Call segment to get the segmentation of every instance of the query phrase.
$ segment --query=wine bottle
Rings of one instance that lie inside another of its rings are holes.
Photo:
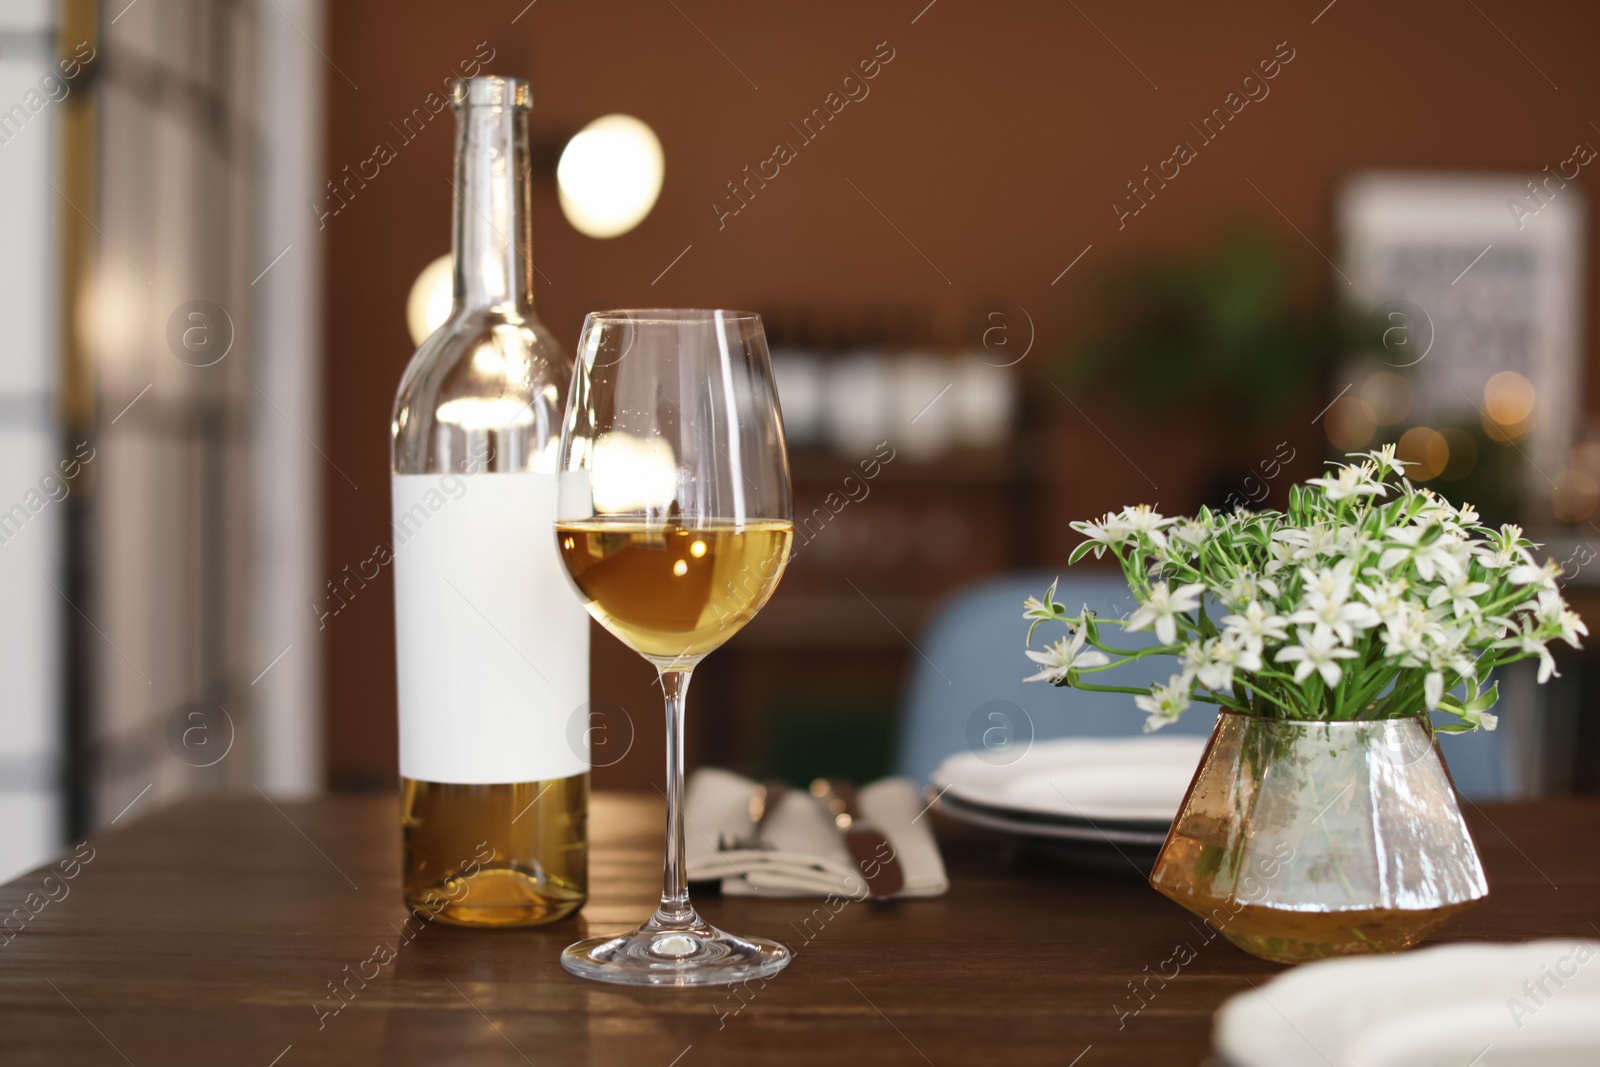
[[[570,592],[555,542],[556,459],[572,364],[533,313],[529,207],[528,84],[515,78],[477,77],[455,82],[451,100],[457,121],[453,238],[453,306],[448,320],[422,344],[403,373],[392,422],[392,504],[405,900],[418,917],[474,926],[530,925],[556,920],[582,907],[587,887],[588,703],[588,618]]]

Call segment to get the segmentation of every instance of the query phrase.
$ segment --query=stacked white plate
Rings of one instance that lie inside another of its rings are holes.
[[[1062,739],[1035,743],[1017,759],[1007,755],[1003,761],[993,753],[964,752],[947,758],[933,774],[931,790],[946,815],[986,828],[1046,842],[1085,844],[1092,852],[1112,848],[1136,853],[1139,861],[1148,863],[1162,844],[1183,799],[1205,747],[1204,737],[1138,737],[1105,739]]]
[[[1467,943],[1435,947],[1394,956],[1339,959],[1303,965],[1230,999],[1217,1014],[1213,1043],[1227,1067],[1560,1067],[1591,1067],[1600,1062],[1600,943],[1576,938],[1503,945]]]

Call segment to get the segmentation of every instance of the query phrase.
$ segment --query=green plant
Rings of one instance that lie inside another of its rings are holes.
[[[1166,256],[1135,262],[1104,276],[1095,295],[1093,316],[1082,338],[1059,352],[1067,385],[1110,383],[1129,412],[1153,418],[1176,408],[1215,399],[1228,409],[1267,422],[1306,401],[1325,384],[1327,370],[1362,328],[1347,315],[1298,300],[1295,264],[1279,244],[1243,229],[1223,237],[1202,254],[1191,257]]]
[[[1541,684],[1555,672],[1547,642],[1560,638],[1575,646],[1588,628],[1559,595],[1556,563],[1537,564],[1519,526],[1484,527],[1470,506],[1458,507],[1407,480],[1391,445],[1291,488],[1287,511],[1217,513],[1203,507],[1194,518],[1166,518],[1143,504],[1072,526],[1086,536],[1068,562],[1108,552],[1118,560],[1138,607],[1126,620],[1100,620],[1086,608],[1075,616],[1054,600],[1055,586],[1023,606],[1032,633],[1043,621],[1065,623],[1070,637],[1027,655],[1043,668],[1029,679],[1088,690],[1133,693],[1152,730],[1175,719],[1196,699],[1257,716],[1307,720],[1381,719],[1440,709],[1461,721],[1442,730],[1493,729],[1497,685],[1482,688],[1494,667],[1537,656]],[[1149,690],[1095,684],[1087,678],[1131,661],[1157,655],[1175,656],[1180,671]],[[1138,650],[1120,649],[1101,640],[1101,627],[1115,624],[1132,631],[1153,629],[1160,644]]]

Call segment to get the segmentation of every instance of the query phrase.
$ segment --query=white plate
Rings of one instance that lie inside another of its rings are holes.
[[[1600,942],[1572,939],[1497,945],[1479,943],[1448,945],[1393,956],[1338,959],[1304,965],[1227,1001],[1217,1014],[1213,1041],[1228,1067],[1520,1067],[1593,1067],[1600,1062]]]
[[[1005,764],[986,761],[986,753],[965,752],[947,758],[932,776],[933,787],[963,802],[1020,814],[1102,822],[1172,823],[1205,748],[1204,737],[1142,737],[1099,739],[1070,738],[1034,743],[1021,757]]]
[[[996,810],[971,807],[947,794],[932,801],[940,811],[952,818],[985,828],[1027,837],[1047,840],[1106,843],[1116,846],[1159,848],[1165,841],[1166,829],[1147,828],[1136,824],[1110,823],[1092,824],[1087,821],[1049,821],[1018,819]]]

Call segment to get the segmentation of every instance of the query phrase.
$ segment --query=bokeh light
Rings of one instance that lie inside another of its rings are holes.
[[[583,234],[597,238],[616,237],[633,229],[650,213],[660,193],[664,176],[664,156],[659,139],[647,124],[626,114],[610,114],[594,120],[569,141],[558,162],[557,175],[560,205],[569,222]]]
[[[662,438],[642,437],[619,431],[601,434],[596,441],[591,461],[594,509],[600,514],[615,514],[664,508],[672,502],[678,486],[678,474],[674,449]]]
[[[1529,429],[1536,399],[1536,390],[1527,378],[1515,372],[1503,371],[1492,376],[1485,384],[1483,397],[1485,410],[1483,423],[1485,431],[1496,441],[1515,440],[1525,436]]]
[[[407,299],[406,310],[407,325],[413,344],[419,347],[449,316],[453,301],[453,256],[446,254],[430,262],[414,281]]]
[[[1377,423],[1382,426],[1395,425],[1405,420],[1411,409],[1413,400],[1411,386],[1406,378],[1392,371],[1377,371],[1366,379],[1360,390],[1360,398],[1368,407]]]
[[[1600,503],[1600,483],[1586,473],[1576,470],[1569,470],[1557,477],[1551,496],[1552,509],[1557,519],[1564,522],[1577,522],[1587,519]]]
[[[1407,477],[1416,482],[1427,481],[1437,477],[1446,470],[1450,455],[1449,444],[1443,434],[1429,427],[1419,426],[1407,430],[1400,439],[1397,449],[1397,457],[1408,464],[1406,469]]]
[[[1330,443],[1340,452],[1350,452],[1365,449],[1371,442],[1378,426],[1372,408],[1364,401],[1355,397],[1345,396],[1334,402],[1329,408],[1324,418],[1324,429]]]
[[[1600,440],[1584,440],[1574,447],[1571,454],[1570,466],[1574,469],[1582,471],[1594,477],[1600,478]]]

